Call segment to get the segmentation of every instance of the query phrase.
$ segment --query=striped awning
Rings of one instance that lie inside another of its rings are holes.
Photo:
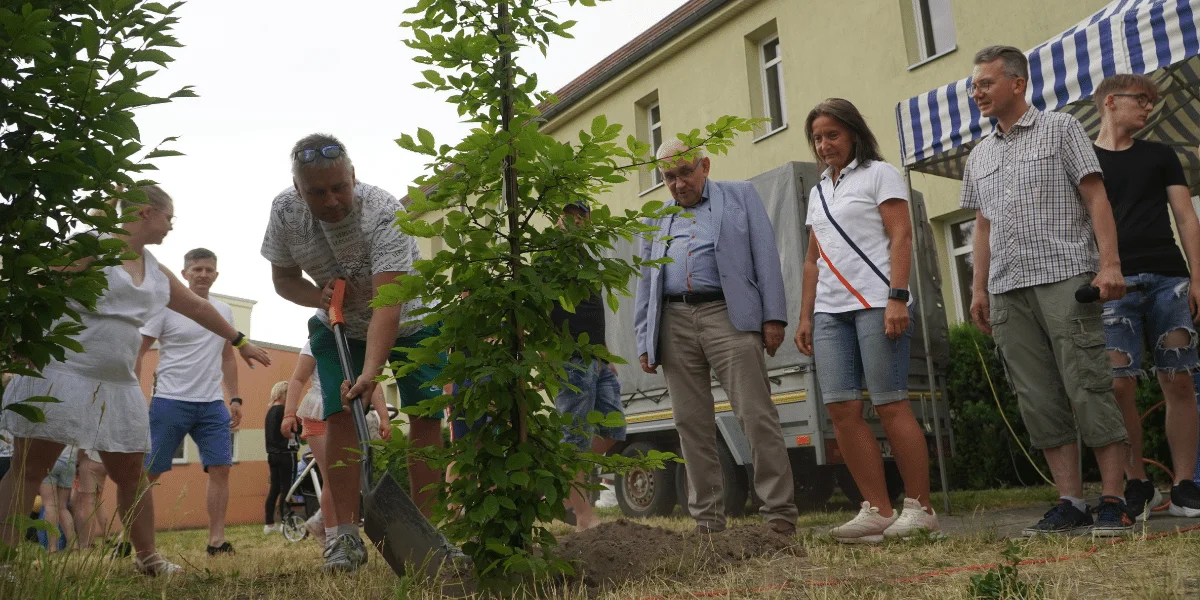
[[[1200,139],[1200,40],[1197,36],[1200,0],[1115,0],[1101,10],[1061,34],[1029,51],[1030,73],[1027,99],[1039,110],[1060,110],[1078,117],[1094,138],[1099,128],[1099,114],[1090,97],[1096,85],[1106,77],[1118,73],[1150,74],[1158,83],[1164,96],[1146,128],[1136,137],[1165,143],[1176,149],[1194,187],[1200,184],[1200,162],[1195,151]],[[896,110],[898,131],[904,166],[916,171],[960,179],[967,155],[975,141],[995,130],[994,120],[983,118],[966,91],[969,77],[898,103]]]

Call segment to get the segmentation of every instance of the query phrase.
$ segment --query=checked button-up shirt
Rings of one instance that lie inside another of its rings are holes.
[[[1006,133],[998,132],[984,138],[973,148],[966,163],[961,191],[961,207],[981,211],[991,224],[990,241],[991,257],[988,286],[989,293],[1000,294],[1017,289],[1062,281],[1082,273],[1098,271],[1099,257],[1091,220],[1077,187],[1085,176],[1102,171],[1091,142],[1081,124],[1073,116],[1030,108]]]

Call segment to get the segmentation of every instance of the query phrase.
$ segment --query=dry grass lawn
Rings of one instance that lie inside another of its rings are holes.
[[[266,599],[343,598],[359,600],[442,597],[418,583],[396,578],[376,554],[365,569],[350,575],[328,577],[318,574],[319,550],[312,541],[290,544],[277,535],[263,536],[260,526],[231,527],[229,538],[239,551],[235,557],[213,559],[204,554],[205,533],[198,531],[165,532],[159,535],[160,550],[190,570],[185,576],[154,580],[135,576],[129,560],[111,561],[94,554],[46,555],[31,547],[25,551],[11,581],[0,582],[0,598],[71,599],[163,598],[191,600],[208,599]],[[970,577],[987,571],[963,571],[924,577],[928,573],[1000,561],[1005,542],[993,531],[981,529],[938,541],[895,542],[875,547],[843,546],[816,532],[852,516],[845,510],[807,514],[801,519],[798,541],[807,550],[808,557],[780,556],[758,560],[721,572],[698,572],[687,563],[664,565],[651,578],[590,595],[602,599],[699,598],[811,599],[969,598]],[[1021,580],[1042,584],[1042,598],[1130,598],[1135,599],[1200,598],[1200,533],[1196,531],[1154,539],[1136,538],[1088,553],[1094,544],[1090,538],[1020,541],[1026,559],[1041,559],[1084,555],[1080,558],[1019,567]],[[959,514],[1046,502],[1054,493],[1042,487],[1022,490],[954,494],[955,511]],[[679,514],[672,518],[655,519],[646,523],[684,532],[693,525]],[[542,593],[557,600],[582,600],[590,596],[581,590]],[[619,518],[615,511],[606,511],[606,519]],[[566,525],[558,525],[561,535],[571,531]]]

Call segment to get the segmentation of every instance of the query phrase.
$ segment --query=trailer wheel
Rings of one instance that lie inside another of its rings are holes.
[[[650,470],[641,468],[636,468],[623,475],[618,475],[616,481],[616,499],[623,513],[629,517],[639,518],[670,515],[676,503],[676,463],[665,463],[665,469]],[[647,442],[635,442],[624,449],[621,455],[635,458],[650,451],[660,449]]]
[[[864,499],[852,477],[848,468],[844,465],[839,465],[835,471],[836,480],[839,488],[855,508],[860,505]],[[889,497],[894,502],[902,500],[904,492],[904,485],[897,466],[894,461],[885,461],[884,466],[885,480]]]
[[[727,449],[723,441],[718,439],[718,456],[723,476],[723,501],[726,516],[739,517],[746,515],[748,497],[751,487],[748,474],[746,469],[736,464],[731,452]],[[688,503],[688,479],[685,464],[679,464],[676,475],[677,491],[679,505],[685,514],[689,514]]]
[[[823,507],[833,494],[835,487],[835,467],[817,465],[813,453],[794,450],[789,452],[794,488],[795,502],[799,510],[813,510]]]

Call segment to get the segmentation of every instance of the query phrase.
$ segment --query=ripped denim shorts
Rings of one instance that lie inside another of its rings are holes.
[[[1197,336],[1188,300],[1189,282],[1188,277],[1168,276],[1148,273],[1125,277],[1126,285],[1142,284],[1144,289],[1129,293],[1123,299],[1107,302],[1104,307],[1103,316],[1107,348],[1128,355],[1129,361],[1126,366],[1116,366],[1113,370],[1113,377],[1142,377],[1142,352],[1144,347],[1152,347],[1154,371],[1172,373],[1195,371],[1200,365],[1197,350]],[[1168,334],[1177,330],[1187,331],[1188,339],[1186,345],[1169,347],[1166,341]]]

